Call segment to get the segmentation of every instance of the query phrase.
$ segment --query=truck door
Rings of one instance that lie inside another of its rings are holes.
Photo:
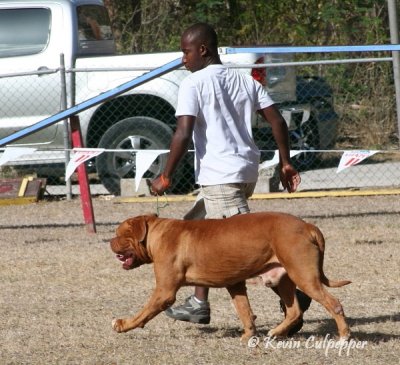
[[[62,28],[63,21],[61,6],[51,3],[47,6],[41,7],[17,4],[12,8],[0,4],[0,138],[6,137],[19,130],[29,126],[59,111],[61,94],[59,72],[40,75],[28,74],[35,71],[56,70],[59,66],[63,43],[62,38],[55,40],[56,33],[55,24]],[[57,130],[57,124],[19,140],[15,144],[44,144],[53,143]],[[27,73],[22,76],[11,77],[6,75],[23,72]]]

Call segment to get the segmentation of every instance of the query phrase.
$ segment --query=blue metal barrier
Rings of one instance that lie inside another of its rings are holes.
[[[182,66],[181,58],[179,58],[144,74],[119,86],[67,109],[40,121],[30,126],[20,130],[0,140],[0,146],[4,146],[41,130],[55,123],[68,118],[105,101],[119,95],[147,82],[157,77],[159,77],[169,72]]]

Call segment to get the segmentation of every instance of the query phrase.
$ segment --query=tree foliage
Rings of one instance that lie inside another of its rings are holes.
[[[231,46],[273,45],[280,44],[299,46],[385,44],[390,42],[387,0],[333,0],[329,1],[315,0],[195,0],[104,0],[109,9],[118,47],[121,53],[128,53],[162,51],[180,51],[180,35],[187,26],[197,22],[207,22],[214,26],[219,36],[220,45]],[[350,63],[329,66],[297,67],[296,71],[298,75],[317,75],[325,77],[332,87],[336,102],[336,108],[341,116],[342,131],[348,135],[358,134],[368,126],[366,137],[386,135],[394,135],[396,122],[393,110],[394,96],[392,70],[390,63],[377,62],[368,64]],[[380,138],[361,143],[375,146],[383,144]],[[335,54],[335,58],[359,57],[360,54]],[[307,60],[311,56],[306,54],[296,54],[295,60]],[[318,54],[317,59],[332,58],[332,54]],[[389,54],[370,53],[362,56],[378,57]],[[366,117],[364,110],[369,110],[370,116]]]
[[[301,45],[344,45],[386,43],[389,39],[387,4],[386,0],[333,0],[329,1],[315,0],[282,0],[278,1],[254,0],[197,0],[104,0],[110,13],[119,48],[123,53],[179,50],[180,33],[190,24],[201,21],[208,22],[215,27],[219,35],[221,45],[257,45],[278,44]]]

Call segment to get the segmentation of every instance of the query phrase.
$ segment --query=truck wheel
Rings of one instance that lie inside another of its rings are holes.
[[[319,136],[317,124],[315,120],[311,116],[310,120],[305,123],[296,130],[290,131],[291,147],[293,149],[307,151],[307,150],[312,151],[319,149]],[[293,162],[296,168],[300,170],[305,170],[312,167],[318,159],[317,152],[303,152],[293,157]]]
[[[153,118],[147,117],[132,117],[120,121],[107,130],[101,139],[98,146],[100,148],[125,150],[134,149],[169,149],[171,139],[173,132],[167,125]],[[96,160],[96,166],[99,177],[102,183],[111,194],[117,195],[121,195],[121,186],[120,182],[122,178],[135,178],[136,167],[135,152],[126,152],[106,152],[98,156]],[[144,174],[143,178],[153,178],[162,172],[166,163],[167,155],[163,154],[158,157],[151,166],[149,170]]]

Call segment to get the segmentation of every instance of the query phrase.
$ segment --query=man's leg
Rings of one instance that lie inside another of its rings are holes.
[[[222,184],[224,185],[202,186],[200,194],[193,207],[184,217],[184,219],[191,220],[213,218],[227,218],[239,214],[250,212],[248,205],[247,200],[254,190],[255,184]],[[196,285],[194,294],[187,298],[183,304],[172,308],[168,308],[165,312],[166,315],[174,319],[196,323],[208,324],[210,321],[210,306],[208,300],[209,289],[204,287],[197,287]]]
[[[222,184],[224,185],[207,186],[202,187],[202,194],[204,205],[204,210],[206,214],[205,219],[210,218],[218,218],[216,219],[232,217],[233,215],[249,213],[250,211],[247,200],[248,197],[252,195],[256,184]],[[208,300],[209,289],[202,287],[195,287],[195,298],[203,302]]]
[[[308,309],[311,303],[312,299],[309,297],[303,292],[296,288],[296,292],[295,292],[300,308],[303,313]],[[303,318],[302,320],[298,322],[295,326],[290,329],[288,333],[288,337],[292,337],[295,333],[299,332],[302,328],[304,323]],[[282,300],[282,298],[279,302],[281,311],[283,312],[286,317],[286,308]],[[280,295],[276,287],[272,287],[271,289],[279,296],[281,296]]]
[[[197,286],[196,285],[194,294],[196,299],[203,302],[207,301],[208,299],[209,288],[203,287],[199,287]]]
[[[208,324],[210,321],[210,307],[208,301],[208,288],[199,287],[195,287],[194,295],[189,296],[182,305],[180,305],[166,309],[165,314],[169,317],[178,320],[195,323]],[[198,220],[205,219],[206,215],[204,200],[202,193],[200,193],[193,206],[185,215],[182,219],[187,220]]]

